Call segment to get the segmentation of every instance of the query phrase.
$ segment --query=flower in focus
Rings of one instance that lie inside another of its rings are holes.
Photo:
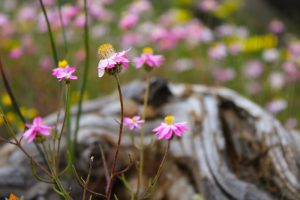
[[[28,143],[31,143],[36,137],[40,135],[44,136],[48,136],[52,133],[51,132],[52,127],[45,125],[42,124],[42,119],[41,117],[37,117],[33,119],[33,123],[31,124],[26,124],[26,126],[28,129],[23,134],[24,138],[28,140]]]
[[[153,50],[150,48],[144,48],[143,52],[144,52],[141,56],[141,57],[136,58],[134,61],[137,69],[138,68],[142,68],[140,67],[145,66],[147,69],[150,68],[160,67],[164,60],[164,57],[161,55],[155,55],[153,54]]]
[[[106,72],[111,75],[115,75],[121,72],[122,68],[122,67],[126,69],[128,67],[129,59],[125,57],[129,50],[129,49],[124,51],[118,52],[115,51],[111,44],[103,44],[98,48],[98,52],[100,59],[99,63],[98,64],[98,77],[102,77],[104,74],[104,72]]]
[[[52,75],[59,79],[59,81],[64,80],[68,81],[71,80],[77,80],[78,78],[78,77],[73,75],[73,74],[76,70],[76,68],[75,67],[71,67],[69,66],[67,61],[65,60],[61,60],[63,61],[59,61],[58,66],[58,67],[52,70]]]
[[[139,17],[137,15],[133,14],[127,14],[129,15],[125,15],[120,21],[119,26],[122,30],[127,30],[133,27],[138,21]]]
[[[162,123],[160,123],[162,124],[154,129],[153,128],[153,132],[157,132],[155,134],[159,140],[165,138],[163,139],[169,140],[172,138],[173,134],[174,134],[180,137],[183,133],[184,132],[188,130],[187,124],[185,122],[175,123],[175,119],[174,116],[166,116],[164,120],[166,121]]]
[[[125,117],[124,120],[124,125],[129,127],[130,130],[132,130],[136,128],[140,128],[140,124],[144,123],[144,120],[140,120],[140,116],[135,116],[131,118]]]

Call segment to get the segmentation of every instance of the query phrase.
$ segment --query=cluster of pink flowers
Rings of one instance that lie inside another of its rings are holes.
[[[153,129],[153,131],[159,140],[163,139],[168,140],[172,139],[172,136],[175,135],[179,137],[181,137],[183,133],[187,131],[188,129],[188,127],[186,123],[185,122],[181,122],[175,123],[175,119],[174,116],[172,116],[168,115],[167,117],[166,115],[164,122],[163,122],[157,127]],[[124,118],[124,125],[129,127],[130,130],[132,130],[136,128],[140,128],[140,125],[144,123],[145,122],[144,120],[140,120],[140,116],[135,116],[132,118],[127,118],[129,117]]]
[[[52,70],[52,75],[59,79],[59,81],[66,80],[66,81],[73,80],[77,80],[78,78],[78,77],[73,75],[73,74],[76,70],[76,68],[75,67],[71,67],[69,66],[67,61],[65,60],[61,61],[60,61],[58,65],[59,65],[58,67]]]

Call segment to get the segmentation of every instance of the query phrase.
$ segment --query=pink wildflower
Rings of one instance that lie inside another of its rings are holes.
[[[159,140],[165,138],[163,139],[169,140],[172,138],[173,134],[174,134],[180,137],[183,133],[184,132],[188,130],[187,124],[185,122],[175,123],[175,119],[174,116],[166,116],[165,118],[165,122],[161,123],[162,124],[154,129],[153,128],[153,132],[157,132],[155,134]]]
[[[4,27],[8,25],[9,23],[8,17],[6,15],[2,14],[0,14],[0,27]]]
[[[251,78],[255,79],[259,77],[262,74],[263,70],[263,66],[261,62],[257,60],[254,60],[247,62],[244,67],[244,71],[243,72],[245,76],[246,77],[251,79]]]
[[[275,19],[271,21],[269,27],[270,31],[276,34],[281,33],[285,30],[285,26],[283,22],[277,19]]]
[[[45,125],[42,124],[42,119],[43,118],[39,117],[34,118],[34,119],[32,124],[26,124],[26,126],[28,129],[23,134],[24,138],[28,140],[28,143],[31,143],[38,135],[39,134],[44,136],[48,136],[52,133],[51,132],[52,127]]]
[[[287,102],[283,99],[277,99],[279,100],[274,100],[268,103],[267,106],[267,110],[272,113],[275,114],[280,112],[286,109],[287,107]]]
[[[133,14],[127,14],[129,15],[125,15],[120,21],[119,26],[122,30],[127,30],[133,27],[138,21],[139,17],[137,15]]]
[[[208,54],[211,59],[215,59],[218,60],[223,58],[226,57],[227,53],[227,50],[225,45],[221,44],[215,44],[214,46],[210,47]]]
[[[283,70],[286,74],[287,75],[287,79],[292,81],[299,80],[300,78],[300,72],[296,65],[294,63],[290,62],[284,62],[283,65]]]
[[[243,47],[244,48],[242,44],[239,42],[233,42],[235,43],[231,43],[228,47],[228,52],[233,55],[236,55],[243,51]]]
[[[199,4],[199,9],[202,11],[206,12],[213,11],[218,7],[218,3],[214,0],[203,0],[205,1],[201,1]]]
[[[226,83],[225,82],[233,80],[235,78],[236,74],[235,70],[230,68],[217,68],[212,71],[212,74],[215,80],[222,83]]]
[[[140,124],[144,123],[144,120],[140,120],[140,116],[135,116],[131,118],[125,117],[124,120],[124,125],[129,127],[130,130],[132,130],[136,128],[140,128]]]
[[[73,75],[73,74],[76,70],[76,68],[74,67],[70,67],[67,62],[66,60],[62,60],[64,61],[60,61],[58,65],[59,65],[59,67],[52,70],[52,75],[59,79],[59,81],[64,80],[68,81],[69,80],[77,80],[78,78],[78,77]]]
[[[114,73],[119,73],[121,70],[121,66],[126,69],[128,67],[129,59],[128,60],[125,56],[128,52],[130,50],[127,50],[119,52],[116,53],[112,45],[108,44],[104,44],[100,46],[98,50],[98,53],[101,59],[100,60],[98,64],[98,76],[101,77],[103,76],[105,71],[107,70],[108,73],[114,75]]]
[[[136,67],[137,68],[141,68],[142,66],[146,66],[151,68],[160,67],[164,60],[164,57],[161,55],[155,55],[153,54],[153,50],[150,48],[144,48],[144,53],[139,57],[134,60]]]
[[[129,12],[137,14],[137,15],[142,14],[150,10],[151,9],[151,5],[149,1],[147,0],[142,0],[138,1],[134,1],[129,7]]]

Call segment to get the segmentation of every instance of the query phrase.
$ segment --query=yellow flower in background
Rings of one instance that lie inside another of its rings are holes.
[[[12,104],[11,100],[8,94],[6,92],[3,96],[2,94],[1,100],[3,105],[6,106],[11,106]]]
[[[176,0],[175,4],[176,2],[176,5],[182,5],[186,6],[191,5],[194,3],[193,0]]]
[[[9,112],[5,114],[6,117],[8,122],[14,122],[16,120],[16,116],[13,112]]]
[[[267,35],[253,36],[241,41],[242,44],[244,48],[244,51],[247,52],[259,51],[261,50],[273,48],[277,46],[277,39],[274,35],[268,34]]]
[[[20,47],[19,41],[15,40],[12,39],[12,40],[7,39],[3,41],[3,47],[8,50],[18,47]]]
[[[191,12],[185,9],[177,9],[176,12],[176,21],[180,23],[183,23],[188,21],[192,19],[192,15]]]
[[[217,7],[217,9],[213,12],[215,16],[219,17],[220,18],[225,18],[231,15],[237,11],[241,6],[241,0],[225,0],[222,4]]]
[[[24,116],[26,115],[27,111],[27,109],[25,107],[21,106],[20,109],[21,114]]]
[[[3,123],[4,125],[4,121],[1,115],[0,116],[0,127]]]
[[[25,127],[23,123],[21,122],[19,122],[17,126],[19,127],[17,128],[21,131],[24,131]]]
[[[38,111],[34,108],[30,108],[32,109],[28,109],[28,116],[29,118],[33,118],[37,116],[38,115]]]
[[[32,108],[20,107],[21,114],[27,118],[30,118],[31,119],[35,117],[39,114],[37,110],[34,108]]]

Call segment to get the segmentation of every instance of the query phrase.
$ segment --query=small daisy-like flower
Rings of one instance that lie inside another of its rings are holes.
[[[39,117],[34,118],[34,119],[32,124],[26,124],[26,126],[28,129],[23,134],[24,138],[28,140],[28,143],[30,143],[38,136],[49,136],[53,127],[52,127],[45,125],[42,124],[42,119],[43,118]]]
[[[174,116],[166,116],[165,118],[165,122],[161,123],[161,125],[152,130],[160,141],[162,139],[170,140],[174,134],[180,137],[183,133],[184,132],[188,130],[188,127],[186,123],[185,122],[175,123],[175,119]]]
[[[78,77],[73,75],[73,74],[76,70],[76,68],[75,67],[71,67],[69,66],[67,61],[65,60],[61,60],[63,61],[59,61],[58,66],[58,67],[52,70],[52,75],[59,79],[59,81],[64,80],[68,81],[71,80],[77,80],[78,78]]]
[[[124,51],[118,52],[117,53],[111,44],[102,44],[98,49],[98,54],[100,58],[100,60],[98,64],[98,77],[102,77],[104,74],[104,72],[106,72],[111,75],[115,75],[121,72],[122,68],[122,67],[126,69],[128,68],[129,59],[125,57],[129,50],[129,49]]]
[[[142,68],[140,67],[145,66],[147,70],[148,69],[155,68],[155,67],[157,68],[161,66],[164,60],[164,57],[161,55],[155,55],[153,54],[153,50],[151,48],[147,47],[148,48],[144,48],[143,51],[144,53],[139,57],[134,60],[137,69],[138,68]]]
[[[140,124],[144,123],[144,120],[140,120],[140,116],[135,116],[131,118],[125,117],[124,120],[124,125],[129,127],[130,130],[132,130],[136,128],[140,128]]]

